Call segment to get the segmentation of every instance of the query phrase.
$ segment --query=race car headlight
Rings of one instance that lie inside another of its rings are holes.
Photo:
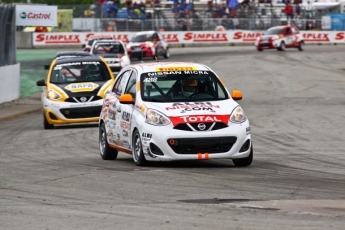
[[[128,62],[129,60],[130,59],[126,56],[122,56],[121,58],[121,62]]]
[[[148,109],[146,115],[146,122],[153,125],[162,126],[170,124],[170,120],[166,116],[161,113],[157,111],[152,109]]]
[[[154,45],[154,43],[152,42],[147,42],[146,45],[148,47],[153,47]]]
[[[244,113],[243,109],[239,106],[237,106],[233,111],[230,118],[230,121],[234,123],[241,123],[245,122],[247,118],[246,117],[244,114]]]
[[[62,97],[59,93],[52,89],[49,89],[47,93],[47,98],[51,100],[58,100],[62,98]]]
[[[128,43],[126,46],[127,49],[130,49],[131,47],[130,43],[129,45]]]

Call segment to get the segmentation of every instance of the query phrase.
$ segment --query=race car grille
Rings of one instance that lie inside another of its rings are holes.
[[[102,106],[96,106],[92,107],[88,107],[76,108],[60,109],[60,111],[65,117],[69,119],[86,118],[99,117],[100,115],[101,110]]]
[[[264,47],[268,47],[272,45],[271,43],[261,43],[260,46]]]
[[[230,137],[226,137],[204,138],[186,138],[168,139],[167,141],[169,145],[173,150],[175,153],[180,154],[188,154],[209,153],[209,154],[216,153],[221,153],[228,152],[236,141],[238,139],[235,137],[231,136]]]
[[[195,123],[179,124],[174,127],[174,129],[185,131],[212,131],[222,129],[228,127],[227,125],[221,122],[206,122],[204,123]],[[202,125],[203,124],[205,125]]]
[[[77,103],[82,103],[96,101],[102,99],[102,97],[98,96],[77,96],[79,97],[74,97],[68,98],[64,101],[66,102]]]

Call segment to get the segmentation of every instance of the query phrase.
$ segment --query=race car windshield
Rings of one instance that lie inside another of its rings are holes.
[[[229,95],[219,80],[214,74],[213,72],[201,70],[186,70],[184,71],[167,71],[143,73],[140,80],[141,87],[141,96],[143,101],[160,102],[177,102],[215,100],[224,100],[229,98]]]
[[[153,39],[153,34],[144,34],[142,35],[138,35],[133,37],[130,41],[133,42],[141,42],[152,41]]]
[[[125,52],[124,47],[119,43],[101,43],[94,45],[92,52],[94,54],[124,54]]]
[[[58,64],[54,66],[50,79],[50,83],[57,84],[66,84],[74,82],[83,82],[106,81],[112,78],[110,75],[105,64],[101,62],[97,61],[77,62]]]
[[[270,29],[265,32],[264,35],[278,35],[283,33],[283,29],[281,28],[277,28],[273,29]]]

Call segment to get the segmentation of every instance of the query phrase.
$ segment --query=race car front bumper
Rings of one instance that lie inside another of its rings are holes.
[[[230,159],[243,158],[249,156],[251,144],[251,137],[249,123],[247,120],[246,122],[239,124],[229,123],[229,127],[212,131],[205,131],[193,132],[177,130],[170,127],[155,126],[154,128],[150,125],[146,123],[143,125],[141,133],[145,134],[142,138],[143,151],[147,160],[154,161],[190,160],[225,159],[223,158]]]
[[[103,99],[95,101],[83,103],[56,102],[53,102],[45,98],[43,103],[44,109],[44,114],[49,124],[67,124],[71,123],[92,122],[98,122],[100,113],[102,108]]]

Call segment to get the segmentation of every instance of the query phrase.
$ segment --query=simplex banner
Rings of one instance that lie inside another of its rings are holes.
[[[35,5],[22,5],[18,4],[17,6],[16,4],[16,25],[19,26],[57,26],[57,15],[58,10],[57,6]]]
[[[254,31],[233,30],[229,31],[192,31],[180,32],[182,31],[161,32],[166,41],[171,44],[196,44],[201,43],[205,44],[224,43],[254,43],[257,38],[264,32],[262,31]],[[121,40],[125,43],[128,43],[131,38],[136,32],[98,32],[94,33],[88,32],[65,32],[53,33],[49,32],[47,33],[33,33],[33,46],[58,45],[79,45],[85,44],[90,36],[96,34],[110,34],[117,40]],[[326,44],[337,43],[345,43],[345,31],[300,31],[304,38],[306,43],[322,43]]]

